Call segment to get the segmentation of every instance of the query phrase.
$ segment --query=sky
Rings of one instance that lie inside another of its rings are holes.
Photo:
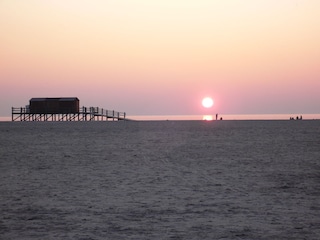
[[[0,116],[11,116],[11,107],[19,107],[27,105],[32,97],[79,97],[81,106],[95,106],[107,109],[125,112],[129,115],[184,115],[216,113],[227,114],[261,114],[320,113],[320,0],[149,0],[0,0]],[[214,106],[206,110],[201,104],[203,97],[213,97]]]

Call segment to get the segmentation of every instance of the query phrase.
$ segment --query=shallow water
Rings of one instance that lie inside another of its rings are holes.
[[[0,122],[0,239],[320,239],[320,121],[147,121],[140,122]]]

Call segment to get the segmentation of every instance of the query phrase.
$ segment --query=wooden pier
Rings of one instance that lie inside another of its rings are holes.
[[[37,113],[33,112],[27,107],[22,107],[18,108],[12,107],[12,121],[115,121],[126,120],[126,112],[119,112],[112,110],[107,110],[102,108],[94,107],[84,107],[80,108],[78,112],[54,113]]]

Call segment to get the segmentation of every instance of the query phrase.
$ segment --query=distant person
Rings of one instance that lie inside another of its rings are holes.
[[[302,114],[300,117],[300,120],[302,120]]]
[[[216,114],[216,120],[218,120],[218,114]]]

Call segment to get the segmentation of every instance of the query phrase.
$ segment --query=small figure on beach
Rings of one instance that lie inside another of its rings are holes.
[[[216,120],[218,120],[218,114],[216,114]]]

